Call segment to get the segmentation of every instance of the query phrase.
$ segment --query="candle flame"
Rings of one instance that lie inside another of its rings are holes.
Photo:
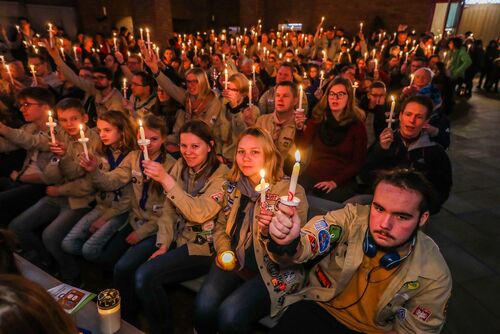
[[[227,251],[223,253],[221,257],[221,261],[225,264],[231,264],[234,260],[234,256],[232,252],[228,251]]]
[[[142,120],[139,120],[139,126],[142,127],[143,127]]]
[[[300,151],[298,150],[296,150],[295,154],[295,158],[296,162],[300,162],[301,157],[300,155]]]
[[[392,102],[396,101],[395,100],[394,96],[392,94],[391,97]]]
[[[48,112],[48,116],[51,117],[52,116],[52,112],[50,109]]]
[[[79,126],[81,131],[83,131],[83,124],[80,124]]]
[[[265,169],[261,169],[259,173],[262,179],[266,178],[265,177]]]

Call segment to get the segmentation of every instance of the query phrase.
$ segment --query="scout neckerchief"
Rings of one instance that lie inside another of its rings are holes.
[[[138,113],[143,108],[148,111],[150,110],[144,107],[149,104],[155,97],[156,99],[156,93],[153,93],[147,98],[145,102],[139,105],[138,104],[139,100],[138,99],[134,99],[134,106],[133,106],[135,113]]]
[[[143,176],[143,185],[141,198],[139,202],[139,205],[142,210],[146,210],[146,205],[148,198],[148,192],[150,185],[151,181],[147,180],[147,176],[144,173],[144,169],[142,165],[142,161],[144,160],[144,155],[141,151],[139,163],[141,172]],[[163,152],[153,161],[161,163],[159,162],[163,161],[164,156]]]
[[[192,120],[193,116],[198,114],[203,110],[205,109],[207,105],[211,102],[214,97],[212,94],[210,94],[201,99],[197,98],[194,102],[191,101],[190,96],[191,95],[187,94],[186,99],[185,112],[186,110],[185,117],[185,121],[188,122]]]
[[[293,117],[289,119],[281,120],[278,119],[277,113],[276,110],[273,114],[273,126],[274,124],[272,135],[274,141],[280,140],[279,139],[279,137],[282,129],[286,124],[291,122],[292,119],[293,121]]]
[[[125,155],[121,152],[117,159],[114,158],[112,150],[109,147],[106,152],[107,156],[107,160],[109,164],[110,168],[110,171],[114,170],[117,166],[118,167],[125,157]],[[118,201],[120,198],[122,193],[121,191],[123,187],[121,187],[113,192],[114,196],[113,201]]]

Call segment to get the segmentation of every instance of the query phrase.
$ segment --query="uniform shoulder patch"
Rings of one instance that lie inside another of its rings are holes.
[[[323,219],[321,219],[314,223],[314,226],[315,230],[319,231],[320,230],[327,228],[328,226],[327,222]]]
[[[316,238],[312,235],[308,235],[308,239],[310,244],[311,250],[313,254],[316,254],[318,250],[318,246]]]
[[[223,198],[223,192],[221,191],[218,192],[211,195],[210,196],[212,199],[218,203],[221,203]]]
[[[337,225],[330,225],[329,228],[329,233],[331,238],[331,242],[334,243],[339,241],[342,235],[342,227],[341,227]]]
[[[329,232],[325,230],[321,230],[318,234],[319,246],[319,252],[322,253],[323,253],[328,249],[330,242],[331,237]]]
[[[418,305],[414,310],[412,313],[416,318],[422,321],[426,322],[429,318],[431,316],[432,312],[431,310],[420,305]]]
[[[403,286],[406,289],[411,290],[415,290],[419,288],[420,287],[420,283],[417,281],[407,281],[409,282],[405,282]]]

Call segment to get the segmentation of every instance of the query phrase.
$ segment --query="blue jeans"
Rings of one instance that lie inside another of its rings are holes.
[[[31,253],[35,262],[51,263],[51,256],[56,260],[63,280],[72,279],[76,278],[80,272],[78,265],[73,257],[62,250],[61,243],[63,239],[78,220],[88,212],[91,208],[71,209],[67,197],[51,197],[45,196],[34,205],[13,220],[9,226],[16,234],[23,249]],[[36,231],[45,226],[42,235],[42,241],[38,236]]]
[[[148,261],[140,266],[135,275],[135,291],[149,324],[151,333],[159,334],[172,332],[172,327],[171,306],[166,292],[164,286],[197,278],[207,273],[210,267],[212,258],[208,256],[190,256],[187,245],[183,245],[151,260]]]
[[[121,298],[121,307],[122,317],[127,320],[132,320],[136,309],[137,309],[137,303],[135,299],[134,286],[134,281],[136,270],[157,250],[156,243],[156,235],[154,235],[142,240],[138,243],[130,247],[117,262],[114,268],[114,287],[119,290]]]
[[[103,249],[108,242],[115,234],[124,223],[128,217],[128,213],[121,214],[110,219],[99,229],[95,233],[91,234],[89,229],[93,222],[101,216],[103,212],[98,208],[94,208],[94,209],[81,218],[66,236],[62,243],[62,249],[70,254],[77,255],[83,255],[84,258],[90,261],[96,261],[101,255]]]
[[[253,323],[270,314],[270,299],[268,291],[259,273],[249,280],[246,281],[238,275],[236,271],[224,271],[218,267],[214,263],[197,296],[195,304],[195,328],[198,333],[247,333],[251,332]]]

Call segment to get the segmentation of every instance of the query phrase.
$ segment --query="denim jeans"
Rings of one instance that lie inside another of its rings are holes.
[[[172,324],[171,307],[165,286],[197,278],[207,273],[210,267],[212,258],[208,256],[201,256],[189,255],[187,244],[150,260],[140,266],[135,275],[135,291],[149,324],[151,333],[156,334],[171,333],[173,328]]]
[[[96,261],[101,255],[103,249],[108,242],[124,223],[128,216],[128,212],[114,217],[109,220],[93,234],[88,231],[93,222],[102,215],[102,210],[98,208],[94,208],[94,209],[81,218],[66,236],[62,243],[62,249],[70,254],[77,255],[83,255],[84,258],[90,261]]]
[[[134,312],[137,308],[137,304],[134,289],[134,281],[136,270],[157,250],[156,243],[156,236],[154,235],[142,240],[138,243],[130,247],[117,262],[114,268],[114,287],[119,290],[121,298],[121,305],[122,317],[127,320],[133,320]]]
[[[45,196],[34,205],[17,217],[10,223],[9,228],[15,232],[23,249],[34,253],[34,259],[47,263],[51,263],[51,256],[56,260],[63,280],[76,278],[79,274],[80,270],[72,255],[67,254],[62,250],[61,245],[63,239],[78,220],[88,212],[91,208],[74,209],[70,209],[67,197],[51,197]],[[42,235],[42,241],[38,236],[36,231],[45,226]]]
[[[218,267],[214,263],[197,296],[195,304],[195,326],[197,333],[249,333],[252,329],[252,324],[256,322],[270,313],[270,297],[267,289],[259,274],[246,281],[239,276],[236,271],[224,271]]]

